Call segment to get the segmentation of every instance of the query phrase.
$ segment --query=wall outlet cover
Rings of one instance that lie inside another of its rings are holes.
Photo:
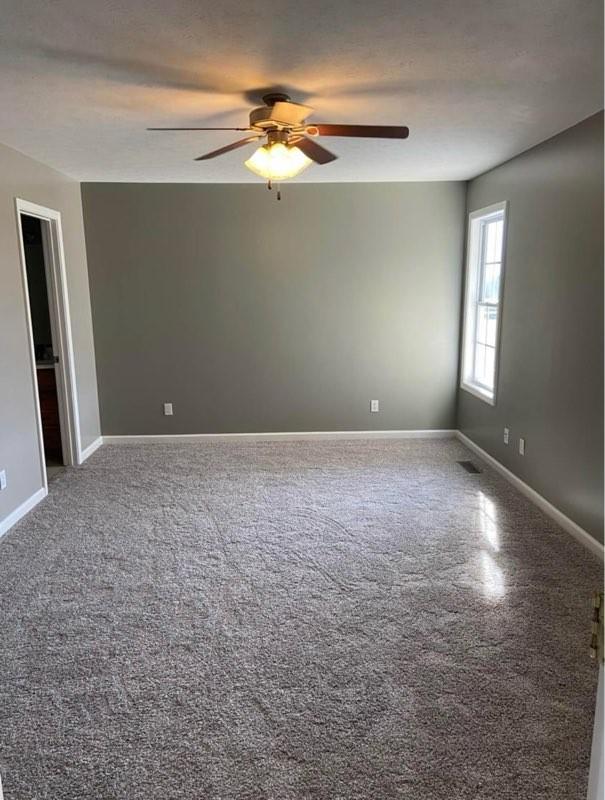
[[[523,456],[525,455],[525,439],[520,437],[519,442],[519,454]]]
[[[374,413],[378,413],[379,411],[379,400],[371,400],[371,412]]]
[[[508,445],[509,443],[509,428],[505,426],[503,434],[503,438],[504,444]]]
[[[4,490],[7,486],[6,470],[1,470],[0,473],[0,490]]]
[[[164,403],[164,414],[165,416],[169,416],[173,415],[173,407],[172,403]]]

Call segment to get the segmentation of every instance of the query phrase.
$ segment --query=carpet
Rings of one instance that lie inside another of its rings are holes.
[[[51,483],[50,496],[0,541],[1,646],[0,651],[0,767],[6,800],[195,800],[371,800],[542,800],[585,800],[597,674],[588,657],[590,592],[602,584],[601,564],[486,466],[471,475],[456,462],[475,458],[458,442],[433,440],[347,441],[104,446],[80,468],[66,470]]]

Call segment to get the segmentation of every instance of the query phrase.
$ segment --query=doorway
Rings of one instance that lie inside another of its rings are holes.
[[[29,338],[33,385],[36,405],[40,457],[43,470],[43,481],[46,485],[67,466],[79,464],[81,460],[70,323],[69,319],[60,216],[58,212],[18,199],[16,205],[23,281]]]

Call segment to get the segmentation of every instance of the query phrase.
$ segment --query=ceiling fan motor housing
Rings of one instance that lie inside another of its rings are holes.
[[[282,130],[303,129],[306,118],[314,110],[307,106],[295,103],[290,100],[289,96],[281,93],[271,93],[263,96],[264,106],[253,109],[250,114],[250,126],[254,129],[264,131],[272,129]]]
[[[250,113],[249,118],[251,128],[264,130],[268,128],[274,128],[278,127],[276,121],[272,118],[273,110],[273,106],[264,106],[253,109]]]

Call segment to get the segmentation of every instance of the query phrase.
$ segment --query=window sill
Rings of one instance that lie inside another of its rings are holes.
[[[496,403],[496,399],[495,394],[493,396],[486,391],[476,386],[462,382],[460,385],[461,389],[471,394],[489,405],[493,407]]]

